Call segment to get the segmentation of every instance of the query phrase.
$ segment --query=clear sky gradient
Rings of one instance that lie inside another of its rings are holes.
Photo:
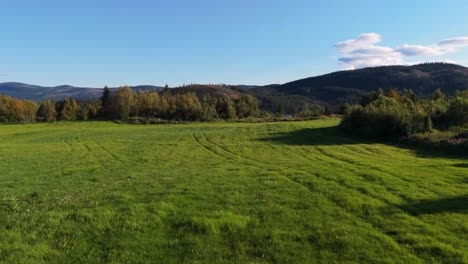
[[[240,0],[173,0],[169,1],[145,0],[0,0],[0,82],[14,81],[43,85],[56,85],[67,84],[93,87],[146,84],[175,86],[186,83],[264,84],[281,83],[347,68],[356,68],[381,64],[408,63],[431,61],[451,61],[468,66],[468,26],[468,2],[464,0],[439,1],[435,0],[350,1]],[[442,41],[457,38],[448,46]]]

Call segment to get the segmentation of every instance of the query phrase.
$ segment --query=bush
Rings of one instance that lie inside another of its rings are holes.
[[[468,140],[459,134],[465,130],[462,128],[468,124],[468,98],[460,97],[466,93],[460,92],[457,93],[458,97],[454,98],[449,98],[437,91],[431,99],[413,98],[406,96],[386,96],[373,94],[364,98],[365,105],[357,105],[353,106],[347,105],[343,106],[342,110],[344,117],[340,125],[345,130],[352,134],[369,138],[392,140],[399,140],[404,139],[404,143],[416,146],[449,152],[459,155],[468,155]]]
[[[431,128],[431,122],[427,115],[422,108],[417,106],[411,100],[399,100],[383,96],[378,96],[378,98],[364,107],[360,106],[348,107],[344,110],[349,113],[346,114],[341,124],[341,127],[353,134],[371,138],[381,138],[390,139],[406,137],[414,133],[429,131]]]

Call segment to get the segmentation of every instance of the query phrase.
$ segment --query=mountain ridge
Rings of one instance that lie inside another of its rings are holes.
[[[307,103],[313,103],[325,105],[331,107],[336,107],[347,102],[356,102],[363,95],[381,88],[385,89],[392,87],[400,90],[411,89],[418,95],[429,96],[435,89],[440,88],[447,94],[454,94],[457,89],[468,89],[468,68],[460,65],[445,63],[425,63],[409,66],[405,65],[383,66],[333,72],[317,76],[305,78],[282,84],[274,84],[262,86],[254,85],[192,85],[177,87],[180,91],[194,91],[200,94],[200,89],[217,89],[216,93],[223,93],[229,96],[236,96],[235,93],[248,93],[254,95],[265,105],[273,110],[277,104],[286,104],[297,105]],[[5,94],[17,98],[38,101],[47,99],[60,100],[70,97],[77,99],[92,99],[99,98],[102,93],[102,88],[84,87],[77,87],[70,85],[62,85],[50,87],[14,82],[0,83],[0,94]],[[162,86],[145,85],[131,86],[135,90],[163,90]]]
[[[70,85],[46,86],[33,85],[17,82],[5,82],[0,84],[0,94],[4,94],[16,98],[36,101],[40,101],[48,99],[57,100],[62,100],[66,98],[72,97],[76,99],[94,99],[99,98],[102,94],[103,88],[85,87],[77,87]],[[137,90],[162,90],[164,87],[148,85],[139,85],[137,86],[131,86],[132,89]],[[114,87],[109,89],[113,90],[118,89]]]
[[[284,98],[280,101],[286,101],[288,97],[299,97],[305,100],[337,108],[336,107],[347,102],[353,103],[358,101],[361,96],[370,92],[380,89],[396,88],[401,91],[405,89],[411,90],[421,96],[429,96],[438,88],[449,95],[453,95],[456,90],[468,89],[468,68],[460,65],[445,63],[425,63],[409,66],[401,65],[372,67],[360,69],[334,72],[322,75],[302,79],[275,86],[267,86],[250,89],[249,92],[261,99],[267,101],[274,101],[282,96]]]

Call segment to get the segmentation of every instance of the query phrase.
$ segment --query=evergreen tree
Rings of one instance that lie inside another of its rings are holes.
[[[112,109],[111,94],[110,90],[106,85],[103,90],[103,93],[100,99],[101,105],[101,115],[104,117],[108,117],[111,115]]]

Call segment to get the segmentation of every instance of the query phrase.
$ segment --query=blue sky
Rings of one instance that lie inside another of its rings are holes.
[[[0,82],[13,81],[44,85],[58,85],[65,84],[94,87],[145,84],[163,85],[167,83],[172,86],[187,83],[263,84],[280,83],[339,70],[386,64],[407,64],[429,61],[451,61],[468,66],[468,3],[463,0],[362,1],[260,0],[200,0],[196,1],[118,0],[0,0]]]

